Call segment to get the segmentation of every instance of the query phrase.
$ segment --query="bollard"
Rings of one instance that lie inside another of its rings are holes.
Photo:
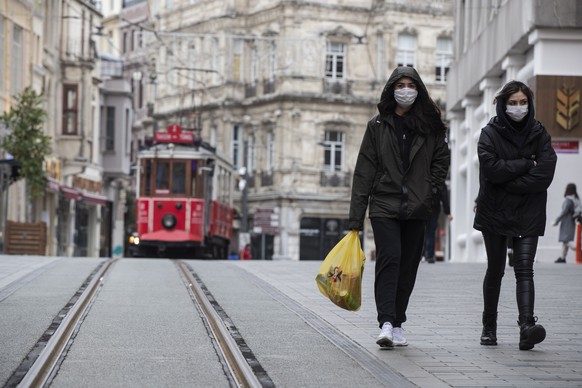
[[[581,244],[582,224],[580,223],[576,223],[576,263],[578,264],[582,264],[582,249]]]

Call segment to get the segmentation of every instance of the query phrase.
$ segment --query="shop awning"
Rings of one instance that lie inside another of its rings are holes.
[[[65,186],[61,186],[61,190],[65,198],[75,200],[77,200],[81,198],[81,193],[80,191],[70,187]]]
[[[91,204],[100,205],[106,205],[107,201],[108,201],[107,197],[100,195],[96,194],[82,193],[83,202],[84,201]]]
[[[60,190],[60,185],[57,181],[50,177],[47,179],[47,183],[46,187],[47,191],[53,192],[54,193],[58,193]]]

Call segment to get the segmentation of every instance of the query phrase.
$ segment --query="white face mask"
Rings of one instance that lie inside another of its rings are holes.
[[[416,90],[409,88],[405,88],[401,89],[394,89],[394,96],[397,103],[401,106],[405,108],[411,106],[414,102],[418,94]]]
[[[523,105],[509,106],[509,104],[506,108],[506,112],[509,117],[510,118],[516,122],[520,121],[527,115],[528,111],[528,107],[527,105]]]

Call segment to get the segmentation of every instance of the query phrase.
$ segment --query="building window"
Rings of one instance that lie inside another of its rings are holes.
[[[266,165],[266,169],[268,172],[272,172],[274,165],[275,142],[275,137],[273,132],[269,132],[267,136],[267,152]]]
[[[436,48],[436,64],[435,68],[436,72],[436,81],[440,83],[445,83],[447,75],[453,56],[453,44],[452,39],[448,38],[438,38]]]
[[[385,44],[383,35],[379,34],[377,37],[377,79],[381,81],[385,79]]]
[[[400,34],[398,37],[398,42],[396,58],[398,66],[402,66],[415,67],[416,43],[416,37],[412,35],[406,34]]]
[[[253,174],[255,167],[255,140],[254,135],[250,135],[248,138],[247,149],[247,159],[246,163],[247,171],[248,175],[253,175]]]
[[[0,91],[3,91],[4,87],[4,60],[5,56],[4,49],[5,36],[4,31],[5,21],[4,17],[0,15],[0,58],[2,62],[0,64]]]
[[[269,63],[268,80],[272,82],[275,78],[276,70],[276,52],[277,48],[275,42],[271,42],[270,46],[269,59]]]
[[[213,71],[212,74],[212,81],[214,85],[220,82],[220,60],[219,53],[220,47],[218,38],[212,38],[211,45],[211,63],[212,61],[211,67]]]
[[[325,131],[325,138],[323,143],[324,149],[324,170],[332,172],[342,171],[343,163],[343,156],[344,142],[343,133],[338,131]]]
[[[210,129],[210,144],[212,147],[216,147],[217,145],[217,134],[218,130],[216,126],[212,126]]]
[[[251,76],[250,83],[255,86],[258,82],[259,66],[259,61],[258,50],[256,46],[251,48],[251,71],[250,78]]]
[[[122,35],[122,53],[127,53],[128,51],[128,44],[127,46],[128,38],[128,33],[126,30]]]
[[[242,144],[242,129],[238,124],[233,126],[232,149],[232,155],[233,163],[234,167],[238,169],[242,166],[243,149]]]
[[[22,86],[23,68],[24,68],[22,51],[23,47],[23,29],[17,25],[13,25],[12,53],[11,51],[12,57],[11,62],[12,68],[11,75],[12,89],[11,87],[12,94],[17,94],[21,92]],[[2,44],[4,43],[2,40]]]
[[[240,81],[241,79],[242,70],[243,62],[242,64],[243,52],[243,41],[240,39],[235,39],[233,42],[233,49],[232,72],[232,79],[235,81]]]
[[[344,78],[345,68],[345,55],[346,49],[345,44],[341,43],[333,42],[328,42],[327,45],[326,61],[326,65],[325,74],[327,78],[336,79],[340,79]]]
[[[65,135],[73,135],[77,134],[78,112],[78,85],[74,84],[64,84],[63,87],[63,126],[62,133]]]
[[[106,110],[106,115],[105,148],[106,151],[114,151],[115,147],[115,107],[108,106]]]

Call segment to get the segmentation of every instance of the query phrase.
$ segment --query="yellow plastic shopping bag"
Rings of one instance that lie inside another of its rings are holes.
[[[361,305],[361,288],[365,259],[365,255],[361,247],[358,232],[352,230],[341,240],[337,244],[328,254],[322,264],[316,277],[316,282],[320,292],[338,306],[350,311],[358,311]]]

